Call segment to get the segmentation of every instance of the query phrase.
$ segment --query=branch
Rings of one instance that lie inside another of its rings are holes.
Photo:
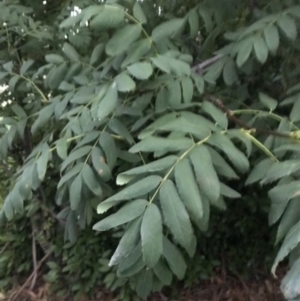
[[[208,59],[204,61],[199,64],[192,67],[192,71],[194,71],[196,73],[200,73],[206,68],[223,57],[225,55],[219,54],[215,56]]]
[[[288,133],[281,132],[277,131],[267,130],[262,128],[258,128],[252,127],[242,121],[238,118],[223,104],[222,100],[212,95],[206,94],[205,97],[217,107],[226,114],[227,117],[241,128],[251,131],[254,133],[266,134],[269,135],[285,138],[293,139],[293,137]]]

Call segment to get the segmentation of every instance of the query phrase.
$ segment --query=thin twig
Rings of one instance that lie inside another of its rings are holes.
[[[32,250],[33,268],[33,276],[30,287],[29,287],[31,291],[33,289],[36,283],[37,275],[37,257],[36,246],[35,233],[33,225],[32,226]]]
[[[288,133],[276,131],[268,130],[261,128],[252,127],[245,123],[234,115],[231,110],[230,110],[223,104],[222,100],[212,95],[208,94],[204,97],[225,113],[228,118],[229,119],[238,125],[240,128],[248,130],[252,132],[253,133],[265,134],[284,138],[293,139],[293,137]]]
[[[223,57],[222,53],[208,59],[204,61],[199,64],[192,67],[192,71],[197,72],[195,73],[200,73],[206,68]]]
[[[17,298],[22,292],[26,287],[34,276],[35,272],[34,270],[32,273],[27,279],[20,289],[11,295],[8,300],[10,301],[14,301],[18,299]],[[39,269],[42,265],[52,253],[52,251],[50,251],[40,260],[37,266],[37,272]]]

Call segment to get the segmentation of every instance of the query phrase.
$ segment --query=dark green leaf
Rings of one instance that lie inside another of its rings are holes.
[[[118,100],[118,95],[117,88],[118,88],[116,83],[112,83],[114,84],[111,84],[106,93],[106,94],[101,101],[98,107],[98,113],[97,115],[100,120],[104,118],[114,111],[115,107],[116,108]]]
[[[144,299],[149,295],[152,289],[153,279],[153,273],[151,269],[147,269],[142,271],[137,279],[136,289],[138,296]]]
[[[107,165],[112,169],[115,165],[117,158],[117,151],[115,143],[113,139],[107,132],[103,132],[100,137],[99,143],[105,154],[107,162]],[[104,159],[104,163],[106,163],[105,161]]]
[[[160,202],[165,221],[170,231],[173,235],[175,240],[185,248],[188,248],[192,240],[193,232],[188,213],[187,212],[180,198],[176,188],[173,182],[169,180],[166,180],[160,189],[160,193],[159,194],[160,198]]]
[[[132,79],[127,73],[120,73],[115,79],[115,83],[116,81],[118,91],[123,92],[127,92],[135,90],[136,86],[135,82]]]
[[[139,63],[135,63],[127,67],[128,70],[131,75],[140,80],[145,80],[149,78],[152,75],[153,71],[151,64],[147,62],[137,62]],[[138,3],[137,1],[136,3]]]
[[[266,42],[267,45],[270,51],[274,54],[275,54],[279,46],[279,35],[277,27],[274,25],[268,25],[264,30],[264,35]]]
[[[277,24],[284,33],[289,39],[294,40],[297,38],[297,28],[296,23],[293,18],[292,18],[286,14],[282,14],[282,15],[279,20],[278,18]]]
[[[83,180],[88,188],[92,191],[95,195],[100,196],[102,195],[102,190],[100,184],[91,168],[88,164],[84,164],[82,171],[82,176]]]
[[[109,266],[117,265],[118,264],[127,257],[137,244],[139,239],[140,233],[141,222],[141,218],[137,218],[137,219],[131,222],[122,237],[119,243],[117,248],[109,262]]]
[[[142,24],[146,23],[147,21],[146,17],[139,2],[137,1],[136,1],[133,7],[133,14],[136,19]]]
[[[141,25],[137,25],[135,24],[133,25],[127,25],[117,31],[109,41],[106,45],[105,49],[107,54],[111,56],[115,56],[120,54],[127,50],[132,43],[138,39],[141,33],[142,29]]]
[[[227,129],[228,124],[228,120],[226,116],[221,110],[214,106],[211,102],[205,101],[204,103],[203,101],[202,107],[203,111],[209,114],[221,128],[226,129]]]
[[[263,64],[265,63],[268,57],[268,49],[267,45],[265,41],[261,35],[258,35],[254,40],[254,49],[256,57],[259,62]]]
[[[185,103],[190,103],[193,97],[193,83],[191,79],[192,78],[187,77],[183,77],[181,81],[182,91],[183,99]]]
[[[172,19],[167,21],[157,26],[152,32],[151,39],[152,37],[153,41],[157,42],[163,39],[173,37],[183,26],[185,22],[185,19],[178,18],[174,18]]]
[[[98,213],[102,213],[117,203],[121,201],[129,200],[132,199],[146,195],[157,187],[162,179],[162,178],[158,176],[153,175],[145,178],[134,183],[134,184],[130,185],[122,190],[116,194],[107,199],[103,202],[98,205],[97,209]]]
[[[97,231],[106,231],[112,228],[122,225],[131,221],[142,215],[142,214],[145,210],[146,206],[149,203],[145,200],[140,199],[131,202],[123,206],[118,212],[107,217],[102,220],[94,225],[93,229]]]
[[[182,138],[172,139],[156,137],[149,137],[145,139],[144,139],[129,149],[129,151],[133,153],[137,153],[141,151],[144,152],[171,152],[176,151],[185,150],[192,146],[193,142],[191,139],[187,138]]]
[[[154,267],[158,262],[160,258],[163,251],[163,235],[162,220],[160,211],[155,204],[151,203],[148,206],[143,217],[141,228],[141,237],[143,257],[146,264],[149,268]]]
[[[205,146],[199,145],[191,151],[190,156],[191,161],[193,165],[197,180],[202,194],[206,195],[207,197],[213,204],[216,203],[219,198],[220,194],[220,183],[212,162],[212,159],[209,152]]]
[[[155,274],[160,280],[164,285],[170,285],[172,281],[172,274],[169,269],[166,265],[164,261],[162,260],[163,259],[159,260],[157,264],[154,266],[153,270]]]
[[[66,56],[71,60],[75,61],[79,61],[79,57],[80,57],[79,55],[73,46],[66,42],[65,42],[62,49]]]
[[[69,192],[70,194],[70,202],[71,208],[72,210],[76,210],[78,207],[81,200],[82,184],[82,177],[80,173],[74,180],[71,185],[70,188]]]
[[[196,222],[201,220],[203,216],[203,212],[202,199],[199,190],[192,168],[188,159],[184,158],[178,162],[175,168],[175,175],[176,185],[180,196],[192,220],[196,221]]]
[[[186,270],[186,264],[184,259],[181,253],[177,247],[173,244],[165,237],[163,239],[163,254],[169,266],[172,271],[177,277],[177,278],[181,280],[184,278]]]
[[[163,158],[135,168],[129,170],[122,173],[117,176],[117,184],[119,185],[123,185],[127,183],[135,177],[142,174],[160,171],[165,169],[168,168],[175,163],[178,158],[179,157],[175,156],[171,155]]]

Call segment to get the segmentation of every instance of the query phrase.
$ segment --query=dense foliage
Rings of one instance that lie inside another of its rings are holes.
[[[65,1],[41,1],[1,0],[0,5],[0,84],[9,86],[0,96],[0,136],[1,180],[5,196],[0,218],[2,226],[28,227],[33,240],[38,242],[38,251],[49,257],[48,264],[50,271],[44,278],[59,287],[59,264],[50,259],[60,254],[66,271],[75,279],[77,264],[82,264],[82,255],[94,260],[87,261],[83,277],[90,280],[85,287],[72,287],[72,291],[88,292],[104,272],[107,287],[123,288],[121,295],[128,298],[126,282],[141,298],[172,283],[173,278],[184,279],[187,273],[187,262],[194,257],[200,232],[207,232],[213,207],[226,211],[228,199],[246,203],[249,198],[264,199],[266,190],[271,201],[269,212],[269,225],[278,224],[276,243],[282,243],[272,269],[274,274],[279,263],[289,255],[291,268],[282,282],[282,291],[287,299],[298,299],[300,259],[299,255],[300,229],[299,189],[300,93],[298,61],[300,45],[297,37],[300,15],[300,6],[293,0],[260,2],[227,0],[179,1],[108,1],[104,4],[91,0]],[[82,237],[88,237],[85,253],[79,248]],[[60,237],[62,228],[67,245],[62,249]],[[58,243],[53,247],[47,238],[56,236]],[[18,217],[25,213],[28,219],[18,224]],[[110,254],[111,249],[117,240],[117,248]]]

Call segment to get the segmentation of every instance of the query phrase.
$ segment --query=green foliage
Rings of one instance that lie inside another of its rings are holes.
[[[61,255],[67,271],[76,274],[72,290],[77,295],[86,293],[96,284],[101,274],[99,266],[84,269],[83,275],[77,273],[81,264],[82,244],[96,243],[88,255],[93,263],[95,254],[104,254],[98,264],[109,271],[103,282],[111,289],[123,286],[123,298],[127,299],[125,282],[142,298],[172,282],[172,278],[185,279],[187,262],[196,253],[198,233],[207,231],[212,209],[227,210],[228,199],[241,197],[243,187],[257,182],[268,187],[271,204],[269,211],[269,224],[279,223],[277,241],[283,241],[272,270],[274,274],[279,262],[290,254],[296,258],[283,283],[283,292],[288,299],[297,297],[296,277],[300,224],[296,200],[299,196],[299,100],[298,67],[300,7],[291,1],[274,1],[254,7],[244,1],[157,1],[156,6],[150,1],[109,1],[101,5],[88,0],[77,1],[75,8],[71,2],[54,3],[46,20],[36,17],[41,9],[39,4],[16,1],[0,1],[0,83],[9,87],[1,96],[0,156],[5,165],[11,157],[19,164],[15,174],[9,177],[10,189],[6,195],[0,217],[2,223],[15,221],[16,216],[25,212],[31,219],[44,225],[45,221],[38,216],[41,210],[43,217],[50,213],[64,224],[64,237],[69,243]],[[92,228],[96,231],[118,230],[118,246],[107,258],[111,246],[100,245],[104,236],[98,235],[82,241],[82,234]],[[60,267],[49,261],[50,270],[44,279],[55,283],[60,276]],[[235,189],[232,180],[238,180],[242,183]],[[79,279],[89,279],[82,286]]]

